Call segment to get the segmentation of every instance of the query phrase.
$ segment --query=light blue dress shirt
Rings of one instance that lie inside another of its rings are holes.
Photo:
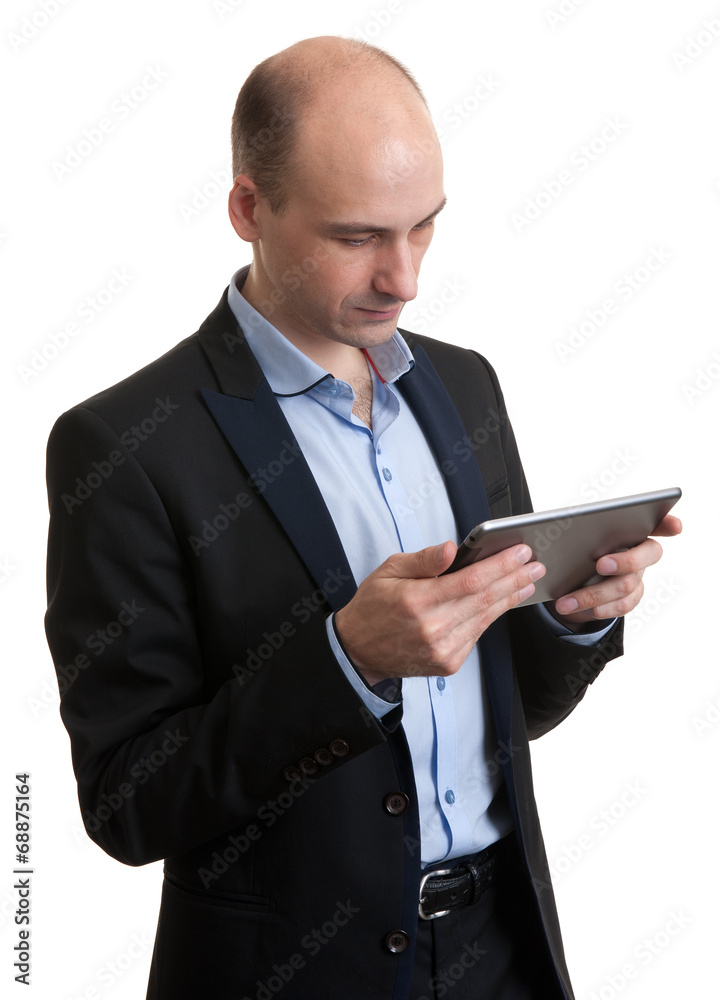
[[[358,585],[392,553],[413,551],[451,539],[460,541],[442,475],[412,411],[392,385],[415,364],[407,344],[397,331],[390,342],[367,352],[380,377],[370,367],[373,384],[372,430],[353,414],[354,391],[349,384],[334,377],[301,352],[244,299],[236,286],[237,273],[230,284],[229,304],[295,436],[326,503]],[[402,679],[403,725],[412,757],[420,815],[422,864],[426,864],[478,852],[512,830],[512,819],[499,792],[503,781],[497,745],[476,645],[455,676]],[[369,689],[343,652],[328,617],[328,637],[340,667],[369,710],[379,719],[395,706]],[[539,606],[554,631],[580,643],[594,644],[605,632],[575,637]]]

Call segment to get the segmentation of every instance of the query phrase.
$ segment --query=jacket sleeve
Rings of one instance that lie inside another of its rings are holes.
[[[109,855],[134,866],[180,853],[251,820],[263,806],[289,788],[296,794],[386,739],[384,727],[370,716],[342,673],[329,646],[323,613],[316,615],[272,653],[271,668],[259,669],[248,683],[238,676],[222,677],[212,659],[213,641],[192,565],[163,502],[145,469],[112,428],[91,409],[80,407],[67,412],[57,422],[49,439],[47,471],[50,517],[47,575],[48,597],[46,632],[59,680],[62,719],[69,732],[83,818],[89,834]],[[326,751],[310,776],[297,767],[319,750]],[[237,657],[240,661],[244,637],[238,613]]]

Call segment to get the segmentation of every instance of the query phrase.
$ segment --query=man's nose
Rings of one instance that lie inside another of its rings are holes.
[[[374,280],[374,286],[377,291],[401,302],[406,302],[415,298],[418,290],[417,271],[411,248],[406,241],[394,244],[384,249],[376,259],[377,267]]]

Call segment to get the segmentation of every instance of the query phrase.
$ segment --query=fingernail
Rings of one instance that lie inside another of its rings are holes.
[[[434,560],[438,563],[443,562],[446,543],[443,543],[435,549],[434,556]]]
[[[599,560],[597,568],[599,573],[603,575],[611,575],[617,572],[618,568],[618,563],[613,559],[608,557],[604,557]]]
[[[546,567],[542,564],[538,562],[530,571],[530,577],[532,581],[536,581],[545,575]]]
[[[519,564],[523,564],[527,562],[530,558],[532,554],[532,551],[529,546],[523,545],[517,550],[515,558]]]
[[[556,609],[559,614],[570,614],[577,610],[578,606],[578,602],[575,598],[561,598],[556,604]]]
[[[535,589],[534,584],[530,584],[519,591],[519,597],[521,601],[529,597],[534,593]]]

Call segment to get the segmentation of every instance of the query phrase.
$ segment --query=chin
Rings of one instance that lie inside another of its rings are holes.
[[[370,320],[365,323],[357,324],[354,327],[356,343],[362,341],[361,346],[366,347],[377,346],[387,342],[391,339],[397,328],[398,324],[398,316],[391,319],[380,321],[374,321]]]

